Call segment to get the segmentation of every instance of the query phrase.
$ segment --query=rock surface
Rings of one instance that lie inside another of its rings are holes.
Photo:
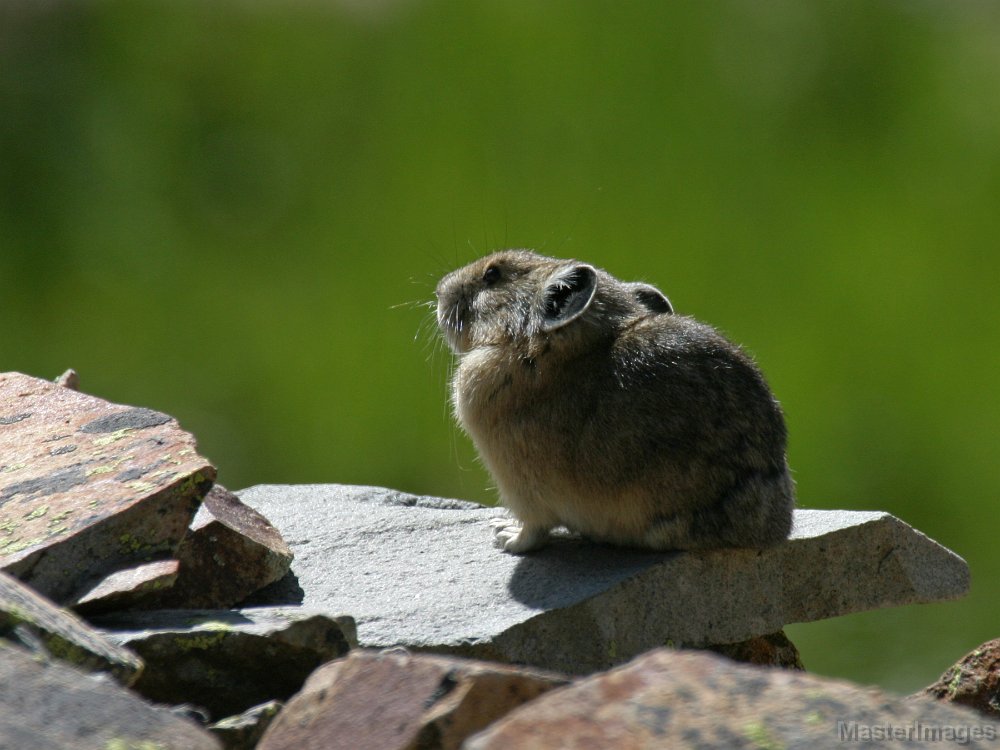
[[[181,567],[179,577],[171,589],[163,592],[154,603],[158,608],[198,608],[207,609],[231,607],[241,602],[254,592],[283,577],[291,566],[292,554],[279,533],[264,516],[241,502],[237,496],[217,484],[206,495],[188,533],[178,547],[177,554]]]
[[[255,750],[264,733],[285,705],[279,701],[271,701],[251,708],[239,715],[221,720],[209,726],[209,730],[215,737],[219,739],[225,750]]]
[[[412,747],[427,750],[459,749],[463,740],[513,709],[566,682],[563,676],[447,657],[409,654],[396,648],[387,652],[352,652],[348,657],[319,668],[280,714],[259,744],[259,750],[405,750]]]
[[[608,668],[658,645],[703,646],[734,643],[778,631],[788,623],[811,621],[875,608],[955,598],[967,592],[969,572],[964,560],[887,513],[797,510],[790,542],[767,550],[721,550],[691,553],[655,553],[600,546],[575,538],[556,539],[546,548],[525,558],[502,554],[493,547],[488,522],[498,511],[462,501],[412,496],[388,489],[337,485],[256,486],[238,493],[243,501],[269,518],[284,536],[295,556],[293,575],[261,593],[254,603],[296,601],[326,611],[349,612],[357,618],[362,647],[403,647],[518,663],[578,674]]]
[[[98,617],[93,620],[109,640],[135,651],[145,662],[147,667],[132,688],[153,702],[173,704],[189,703],[207,710],[213,721],[238,714],[251,707],[272,700],[285,700],[298,690],[314,668],[343,655],[357,642],[354,621],[349,617],[333,617],[299,608],[263,608],[239,610],[167,610],[123,613]]]
[[[981,645],[944,673],[938,681],[924,690],[924,694],[932,698],[973,708],[995,720],[1000,719],[1000,639],[994,639]]]
[[[126,686],[134,681],[143,667],[141,659],[132,652],[105,639],[94,629],[71,613],[57,607],[12,577],[0,572],[0,636],[16,642],[35,641],[45,657],[51,657],[67,662],[82,670],[107,672]]]
[[[761,666],[773,666],[804,670],[798,650],[782,630],[778,632],[746,640],[737,643],[712,646],[708,649],[736,661]]]
[[[625,666],[551,692],[514,711],[463,745],[466,750],[608,748],[635,750],[671,747],[730,750],[736,748],[801,748],[814,750],[872,744],[916,748],[933,748],[959,744],[974,748],[995,748],[1000,736],[1000,726],[966,709],[891,696],[880,691],[789,670],[771,669],[739,664],[712,654],[658,649]]]
[[[192,750],[219,750],[219,743],[204,730],[162,708],[156,708],[108,680],[85,674],[56,663],[44,663],[15,646],[0,647],[0,747],[4,750]]]
[[[180,561],[169,559],[146,563],[114,572],[93,587],[75,598],[70,604],[78,613],[89,614],[124,609],[139,608],[152,605],[165,589],[170,589],[176,580],[180,569]]]
[[[154,410],[116,405],[56,384],[17,373],[0,374],[0,567],[62,605],[79,591],[118,569],[169,555],[184,535],[201,500],[215,478],[215,469],[197,453],[194,438],[179,428],[175,420]]]

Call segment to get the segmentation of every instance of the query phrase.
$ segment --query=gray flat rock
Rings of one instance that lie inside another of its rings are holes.
[[[296,557],[291,569],[296,579],[265,591],[275,603],[294,601],[326,612],[349,612],[357,619],[359,644],[366,647],[406,646],[410,648],[527,664],[574,673],[585,673],[612,666],[659,645],[698,646],[732,643],[775,632],[790,623],[810,621],[877,608],[957,598],[969,589],[969,569],[961,558],[887,513],[797,510],[791,541],[769,550],[730,549],[691,553],[654,553],[597,545],[566,535],[535,554],[517,558],[494,549],[488,521],[502,511],[457,500],[414,496],[388,489],[338,485],[263,485],[238,492],[243,501],[266,516],[281,533]]]

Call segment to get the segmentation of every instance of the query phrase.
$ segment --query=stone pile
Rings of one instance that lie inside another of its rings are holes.
[[[567,534],[531,557],[515,558],[492,549],[488,522],[498,511],[462,501],[414,496],[382,488],[331,485],[254,487],[233,495],[215,483],[215,470],[171,417],[148,409],[116,405],[77,392],[73,375],[53,383],[10,372],[0,379],[0,748],[277,748],[703,747],[837,747],[907,730],[906,747],[930,747],[946,733],[972,747],[1000,742],[997,720],[952,703],[996,711],[996,684],[980,674],[996,663],[995,651],[977,651],[919,698],[903,699],[802,673],[796,648],[781,633],[784,625],[881,607],[954,598],[968,590],[968,568],[960,558],[887,513],[798,510],[791,541],[774,549],[655,554],[595,545]],[[732,660],[794,668],[766,669]]]

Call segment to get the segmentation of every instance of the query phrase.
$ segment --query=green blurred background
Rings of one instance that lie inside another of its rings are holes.
[[[966,557],[974,574],[973,594],[960,602],[877,612],[789,628],[809,669],[904,691],[919,689],[977,643],[1000,635],[996,501],[1000,484],[998,372],[1000,157],[1000,9],[988,3],[872,2],[601,2],[586,0],[341,0],[337,2],[22,2],[0,5],[0,367],[50,378],[74,366],[87,393],[171,412],[193,433],[232,489],[265,482],[348,482],[491,502],[490,482],[445,404],[449,359],[436,339],[427,302],[441,273],[497,247],[525,246],[593,262],[625,278],[659,284],[680,309],[716,325],[756,355],[786,409],[801,506],[889,510]]]

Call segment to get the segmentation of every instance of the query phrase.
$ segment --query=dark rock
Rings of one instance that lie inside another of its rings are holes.
[[[46,663],[15,646],[2,646],[0,650],[0,748],[7,750],[212,750],[218,750],[219,744],[209,733],[164,709],[151,706],[106,678],[86,674],[54,662]]]
[[[71,613],[59,608],[10,576],[0,572],[0,637],[19,642],[29,641],[42,651],[41,658],[52,657],[69,663],[82,670],[107,672],[127,686],[137,677],[143,666],[141,659],[132,652],[107,640],[91,627]]]
[[[457,749],[467,737],[485,727],[518,706],[567,681],[564,676],[448,657],[409,654],[400,649],[386,652],[352,652],[348,657],[320,668],[279,715],[258,746],[260,750],[304,750],[312,748],[328,750],[402,750],[415,747],[424,750]]]
[[[358,620],[360,645],[375,648],[397,646],[503,662],[527,664],[577,674],[605,669],[656,646],[701,647],[735,643],[777,632],[786,625],[882,607],[960,597],[968,588],[968,569],[963,559],[886,513],[797,510],[791,540],[768,550],[730,549],[683,553],[655,553],[598,545],[564,535],[536,553],[517,558],[494,549],[489,521],[501,511],[460,501],[420,497],[382,488],[335,485],[257,486],[239,493],[242,500],[271,519],[295,554],[292,573],[267,593],[320,610],[351,612]],[[267,602],[262,592],[252,597],[255,603]]]
[[[60,604],[72,600],[78,592],[111,573],[131,565],[169,556],[186,532],[202,498],[216,476],[214,468],[196,453],[195,440],[170,417],[151,410],[120,406],[52,383],[17,373],[0,373],[0,567]]]
[[[859,744],[890,745],[911,748],[934,748],[958,744],[975,748],[992,748],[1000,737],[1000,725],[987,721],[974,712],[925,700],[918,702],[844,682],[822,678],[791,670],[765,668],[739,664],[709,653],[661,649],[645,655],[620,668],[590,677],[545,695],[511,713],[462,745],[467,750],[486,750],[516,748],[617,748],[636,750],[671,747],[728,750],[732,748],[841,748]]]
[[[761,666],[772,666],[804,670],[798,650],[795,646],[787,637],[783,631],[736,643],[712,646],[707,649],[736,661]]]
[[[78,612],[86,615],[117,610],[140,608],[155,605],[165,589],[169,589],[176,582],[181,563],[177,560],[161,560],[139,565],[112,573],[91,589],[78,596],[72,603],[73,608]]]
[[[210,609],[230,607],[239,603],[256,591],[280,579],[288,572],[292,559],[292,554],[278,532],[263,515],[245,505],[232,493],[217,484],[205,497],[190,530],[178,547],[177,556],[181,564],[180,574],[172,589],[162,592],[155,602],[144,605],[162,608],[189,608]]]
[[[264,733],[284,706],[281,701],[271,701],[252,708],[237,716],[227,718],[209,726],[209,731],[220,740],[225,750],[254,750],[257,746]]]
[[[994,639],[981,645],[944,673],[939,680],[924,690],[923,694],[939,700],[970,707],[995,720],[1000,719],[1000,639]]]
[[[107,638],[138,653],[146,663],[146,669],[133,686],[134,690],[154,702],[171,704],[190,703],[206,709],[213,721],[238,714],[253,706],[272,700],[284,700],[299,690],[308,675],[320,665],[345,654],[356,642],[354,623],[350,617],[332,617],[296,608],[262,608],[239,610],[184,610],[138,611],[95,617],[93,621]]]

